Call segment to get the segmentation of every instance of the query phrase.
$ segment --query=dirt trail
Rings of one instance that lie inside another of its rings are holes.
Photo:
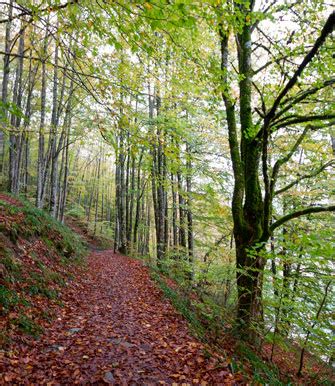
[[[208,358],[202,344],[191,336],[186,322],[163,296],[149,277],[147,269],[139,261],[107,251],[93,251],[88,259],[89,269],[77,285],[66,298],[62,312],[38,342],[30,345],[22,345],[20,351],[11,357],[5,357],[1,383],[18,384],[46,384],[50,385],[95,384],[118,384],[122,385],[149,384],[234,384],[233,377],[220,357],[215,355]]]

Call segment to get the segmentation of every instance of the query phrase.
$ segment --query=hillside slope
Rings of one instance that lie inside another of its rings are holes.
[[[66,289],[74,284],[73,279],[78,266],[83,260],[85,253],[85,247],[83,241],[67,227],[54,220],[45,212],[35,208],[27,202],[18,200],[6,195],[0,194],[0,347],[8,347],[12,344],[26,342],[39,336],[47,325],[56,317],[59,310],[62,306],[63,298]]]

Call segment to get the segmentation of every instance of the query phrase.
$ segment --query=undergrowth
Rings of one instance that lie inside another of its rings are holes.
[[[28,201],[16,199],[17,205],[13,205],[12,201],[0,200],[0,337],[0,346],[8,346],[18,332],[37,338],[42,333],[45,322],[50,322],[54,316],[53,305],[61,305],[61,292],[74,278],[73,268],[83,264],[87,249],[80,237],[71,231],[68,227],[52,218],[49,214],[32,206]]]
[[[220,308],[216,302],[209,296],[203,296],[200,289],[200,297],[189,279],[189,270],[182,271],[178,269],[167,269],[167,267],[176,264],[175,260],[162,265],[159,268],[146,260],[146,264],[149,266],[152,279],[158,284],[165,297],[169,299],[178,312],[188,321],[191,330],[200,340],[219,351],[226,356],[232,372],[241,374],[248,381],[252,380],[252,384],[267,384],[276,386],[287,385],[291,384],[288,379],[283,383],[280,379],[279,369],[274,365],[265,361],[247,344],[239,340],[234,334],[234,330],[232,324],[232,315],[226,315],[222,307]],[[227,355],[223,341],[222,334],[230,335],[229,341],[234,343],[234,356]],[[168,279],[171,279],[175,285],[171,286]],[[176,276],[173,272],[177,272]]]

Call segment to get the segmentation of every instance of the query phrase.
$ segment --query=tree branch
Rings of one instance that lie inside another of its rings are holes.
[[[306,215],[316,213],[335,211],[335,205],[330,205],[332,206],[318,206],[305,208],[299,211],[293,212],[284,216],[272,224],[269,229],[271,233],[277,228],[284,224],[285,223],[293,219]]]
[[[323,165],[319,168],[313,172],[307,175],[304,175],[300,177],[294,181],[282,188],[278,190],[273,194],[276,195],[283,193],[299,183],[301,181],[305,179],[311,178],[316,176],[319,174],[329,166],[333,165],[335,164],[335,160],[331,160]]]
[[[276,111],[282,100],[288,93],[296,83],[299,77],[302,73],[306,67],[312,60],[317,53],[319,49],[325,41],[328,35],[332,33],[334,29],[335,21],[335,10],[329,16],[322,30],[320,35],[316,41],[314,45],[307,55],[306,55],[296,71],[290,80],[289,80],[284,88],[278,96],[274,102],[266,117],[266,121],[269,122],[274,118]]]
[[[335,79],[330,79],[325,81],[321,84],[320,85],[310,89],[303,91],[299,93],[294,97],[286,99],[286,100],[281,103],[282,106],[286,105],[283,109],[278,112],[275,117],[276,119],[286,112],[289,111],[290,108],[306,99],[309,96],[314,94],[320,90],[327,87],[332,85],[335,84]]]
[[[296,124],[304,123],[314,121],[331,120],[335,118],[335,114],[326,114],[324,115],[300,116],[294,115],[288,116],[280,120],[273,123],[273,124],[269,126],[272,127],[272,132],[281,128]]]
[[[7,54],[3,51],[0,51],[0,55],[5,55],[5,54],[10,56],[16,58],[33,59],[32,60],[41,62],[42,63],[44,62],[52,66],[56,66],[55,65],[52,61],[46,60],[45,59],[34,56],[31,57],[26,55],[22,55],[14,53]],[[103,78],[96,75],[94,75],[78,71],[72,68],[67,68],[66,66],[58,65],[58,67],[65,70],[66,69],[78,75],[83,75],[83,76],[92,78],[100,80],[105,80],[108,78]]]
[[[51,6],[51,5],[44,8],[37,12],[41,14],[45,12],[49,12],[49,13],[58,11],[59,10],[66,8],[67,6],[75,4],[79,2],[79,0],[71,0],[67,2],[68,3],[57,5]],[[29,9],[25,9],[24,11],[10,18],[0,20],[0,24],[8,22],[12,22],[11,21],[19,18],[30,15],[32,19],[36,12]],[[33,21],[31,20],[27,22]]]
[[[270,187],[271,195],[273,195],[274,190],[276,182],[277,182],[277,178],[279,171],[280,167],[285,163],[288,162],[295,152],[305,137],[310,127],[307,126],[297,140],[291,149],[287,154],[287,155],[281,158],[276,161],[272,171],[271,180],[271,185]]]

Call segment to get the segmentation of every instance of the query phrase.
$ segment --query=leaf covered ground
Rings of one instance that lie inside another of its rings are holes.
[[[42,334],[44,328],[47,328],[57,314],[62,300],[62,295],[72,283],[86,250],[82,240],[68,228],[52,219],[48,214],[35,208],[27,202],[19,200],[0,193],[0,349],[6,349],[13,344],[23,344],[32,337],[37,337]]]
[[[10,351],[1,353],[1,383],[52,384],[114,383],[121,384],[183,384],[234,384],[234,378],[223,358],[214,353],[210,353],[206,347],[190,335],[186,321],[178,314],[157,288],[151,280],[147,269],[141,262],[106,250],[92,252],[88,259],[88,268],[79,280],[68,289],[58,316],[37,342],[32,340],[28,343],[13,345]]]

